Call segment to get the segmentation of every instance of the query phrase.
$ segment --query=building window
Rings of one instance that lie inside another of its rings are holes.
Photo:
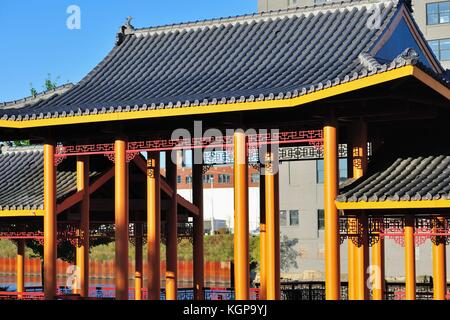
[[[450,38],[446,38],[448,39],[441,39],[433,40],[429,41],[429,44],[436,57],[441,61],[450,61]]]
[[[186,183],[187,184],[191,184],[192,182],[192,177],[193,176],[189,175],[188,176],[187,175],[185,179]]]
[[[346,158],[344,159],[339,159],[339,176],[340,182],[345,181],[348,177],[348,163]]]
[[[290,210],[289,213],[289,225],[292,226],[298,226],[299,224],[299,211],[297,210]]]
[[[182,178],[179,174],[177,177],[177,182],[178,184],[182,183]]]
[[[324,230],[325,225],[324,214],[324,210],[322,209],[320,209],[317,211],[318,215],[318,230]]]
[[[231,180],[230,175],[228,174],[219,174],[218,179],[218,183],[223,184],[229,184]]]
[[[345,158],[341,158],[343,159],[339,159],[339,178],[340,182],[345,181],[348,177],[347,159]],[[322,158],[321,160],[317,160],[316,167],[316,181],[319,185],[324,183],[324,161]]]
[[[283,226],[287,226],[287,211],[285,210],[281,210],[280,213],[280,225]]]
[[[203,183],[213,183],[214,181],[214,175],[210,174],[206,174],[208,175],[204,175],[203,178]]]
[[[439,24],[450,23],[450,1],[444,1],[442,2],[429,3],[426,5],[427,17],[427,25],[434,25]]]
[[[254,173],[252,174],[251,175],[251,183],[259,183],[260,181],[260,175],[258,173]]]

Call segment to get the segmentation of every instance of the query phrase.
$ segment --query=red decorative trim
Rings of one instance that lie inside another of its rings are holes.
[[[139,152],[150,151],[160,151],[213,148],[233,149],[233,136],[222,136],[220,137],[209,137],[185,139],[165,139],[142,141],[128,142],[127,147],[127,151],[130,155],[126,161],[131,161]],[[247,144],[249,148],[257,148],[263,145],[274,144],[308,144],[318,148],[322,148],[323,142],[323,130],[309,130],[303,131],[299,131],[291,131],[250,135],[247,136]],[[114,143],[96,144],[66,146],[58,145],[56,148],[55,157],[64,159],[68,156],[90,155],[103,154],[113,161],[114,157]]]

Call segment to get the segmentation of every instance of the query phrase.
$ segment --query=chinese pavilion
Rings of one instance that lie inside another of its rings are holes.
[[[69,239],[76,248],[76,263],[80,267],[81,287],[78,294],[87,298],[89,285],[89,240],[107,223],[114,225],[116,299],[128,299],[128,240],[134,236],[136,247],[136,299],[142,298],[142,242],[148,244],[148,299],[160,299],[159,244],[163,237],[167,244],[166,299],[177,299],[177,238],[185,232],[193,233],[195,299],[203,299],[203,202],[202,177],[209,165],[193,164],[193,203],[177,195],[177,168],[169,155],[172,150],[204,149],[211,145],[224,147],[234,154],[234,284],[237,300],[249,299],[248,165],[259,166],[261,171],[261,299],[280,299],[279,181],[275,165],[278,155],[276,145],[311,145],[323,152],[325,177],[325,257],[326,299],[340,299],[340,244],[349,238],[349,299],[369,299],[367,266],[377,266],[373,299],[384,299],[384,237],[397,237],[405,248],[406,299],[415,299],[415,243],[428,239],[432,240],[435,299],[444,299],[446,291],[445,250],[449,237],[450,179],[449,175],[450,151],[447,123],[450,118],[450,78],[434,55],[414,21],[409,3],[401,0],[354,0],[264,13],[139,29],[133,27],[129,18],[119,30],[114,47],[101,63],[77,84],[18,101],[0,103],[0,134],[3,141],[29,139],[36,147],[4,149],[0,156],[0,222],[3,236],[18,241],[18,292],[23,293],[23,263],[24,239],[38,239],[44,246],[44,294],[46,299],[55,299],[57,246],[60,241]],[[181,140],[171,134],[176,128],[184,128],[194,133],[194,121],[201,121],[204,129],[215,128],[224,135],[218,139],[196,138]],[[338,144],[347,144],[352,176],[340,189],[338,183]],[[247,155],[254,149],[265,150],[261,161],[250,163]],[[248,129],[278,129],[278,134],[251,134]],[[159,156],[166,151],[166,174],[161,176]],[[193,221],[191,231],[179,226],[188,224],[190,216]],[[227,129],[234,129],[233,135],[224,134]],[[369,263],[369,247],[373,258]],[[366,150],[371,147],[371,158]]]

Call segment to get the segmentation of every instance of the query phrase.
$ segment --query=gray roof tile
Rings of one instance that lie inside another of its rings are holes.
[[[33,209],[31,210],[43,209],[43,150],[42,146],[33,146],[29,147],[2,147],[0,155],[0,210],[12,210]],[[61,200],[76,190],[76,177],[75,166],[70,167],[61,165],[58,169],[57,176],[57,199]],[[94,177],[99,174],[93,171],[90,176]]]
[[[429,200],[450,199],[450,152],[433,152],[423,155],[406,155],[406,154],[390,157],[380,166],[380,160],[369,166],[369,172],[367,176],[348,184],[341,188],[340,194],[337,198],[337,202],[372,202],[395,201],[412,201]]]
[[[302,95],[405,65],[417,63],[416,57],[410,51],[401,55],[391,63],[382,64],[366,53],[384,31],[397,11],[398,0],[381,0],[381,29],[367,29],[366,23],[372,13],[368,8],[374,1],[351,1],[258,14],[143,29],[134,29],[128,20],[118,33],[117,44],[104,60],[98,65],[80,82],[64,94],[14,109],[0,110],[3,119],[15,120],[36,119],[139,110],[199,106],[259,100],[285,99]],[[442,81],[441,76],[430,73]]]

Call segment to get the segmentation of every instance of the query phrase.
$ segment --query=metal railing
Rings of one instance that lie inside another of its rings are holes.
[[[281,283],[281,300],[297,300],[310,301],[325,300],[325,282],[317,281],[311,282],[289,282]],[[25,300],[40,300],[44,298],[42,287],[28,287],[25,292],[21,293],[17,292],[0,292],[0,300],[14,300],[19,298]],[[233,288],[204,288],[204,300],[235,300],[235,292]],[[395,282],[385,282],[385,300],[405,300],[405,283]],[[89,290],[89,299],[115,299],[115,289],[108,287],[91,287]],[[416,283],[416,300],[433,300],[433,287],[432,283]],[[57,294],[57,299],[70,300],[82,299],[78,295],[73,294],[72,290],[65,287],[59,287]],[[194,292],[193,288],[179,288],[177,300],[194,300]],[[341,285],[341,300],[348,300],[348,283],[344,281]],[[259,288],[250,288],[250,300],[259,300]],[[129,288],[129,299],[133,300],[135,296],[134,288]],[[147,288],[142,288],[142,299],[147,300]],[[165,289],[161,288],[160,300],[165,300]],[[450,286],[449,284],[447,299],[450,299]]]

